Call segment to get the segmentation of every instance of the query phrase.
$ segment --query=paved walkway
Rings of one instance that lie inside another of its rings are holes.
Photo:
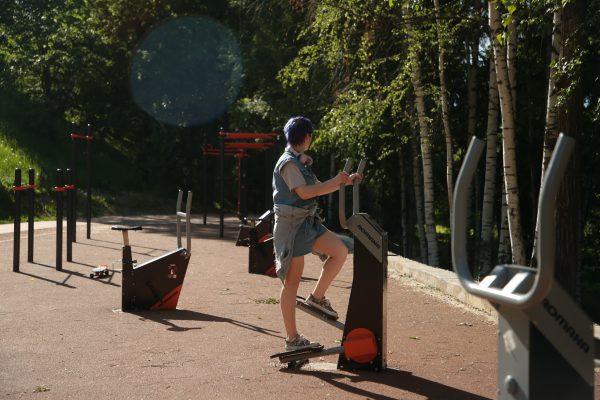
[[[496,310],[489,302],[471,294],[465,291],[454,272],[433,267],[399,256],[390,255],[388,261],[389,269],[394,273],[407,276],[458,300],[458,301],[489,314],[495,318]],[[116,216],[101,217],[94,219],[94,223],[101,224],[95,229],[108,229],[108,225],[122,221],[129,221],[129,223],[139,223],[143,225],[144,221],[151,221],[164,216],[147,215],[145,216],[130,216],[126,217]],[[35,221],[35,231],[48,231],[56,229],[56,221]],[[0,224],[0,237],[13,232],[14,224]],[[27,222],[21,222],[21,234],[28,232],[28,226]],[[600,325],[594,324],[595,337],[600,339]],[[227,225],[237,224],[237,219],[227,216]],[[86,226],[86,222],[77,221],[78,231]],[[202,224],[202,219],[194,218],[193,223],[197,225]]]
[[[281,318],[275,301],[280,290],[277,280],[247,273],[247,248],[233,246],[237,231],[237,220],[226,219],[225,239],[218,238],[218,220],[212,217],[206,227],[193,218],[192,257],[177,311],[122,313],[120,309],[120,268],[121,236],[109,229],[112,224],[142,224],[145,230],[129,234],[134,258],[141,262],[165,253],[175,246],[173,216],[131,216],[96,219],[92,227],[92,239],[85,239],[85,223],[78,223],[78,240],[74,247],[73,262],[63,264],[63,271],[54,270],[55,242],[53,222],[36,224],[35,263],[26,263],[26,234],[22,233],[21,274],[12,273],[12,225],[0,232],[0,254],[8,255],[0,260],[0,364],[0,397],[47,399],[145,399],[164,398],[267,399],[284,397],[291,400],[313,398],[325,399],[484,400],[494,398],[496,331],[493,316],[458,303],[456,283],[451,272],[436,270],[399,257],[389,256],[387,355],[388,370],[383,374],[343,371],[335,369],[336,357],[330,356],[315,360],[307,370],[292,372],[267,356],[281,349],[283,341]],[[339,346],[340,331],[300,312],[297,317],[302,332],[328,346]],[[328,293],[341,315],[345,315],[347,300],[352,283],[352,267],[350,258]],[[307,257],[300,293],[305,294],[313,287],[321,265],[317,257]],[[89,269],[102,263],[116,267],[111,277],[103,280],[88,279]],[[476,308],[486,311],[486,305],[473,303]],[[477,301],[466,296],[464,302]]]

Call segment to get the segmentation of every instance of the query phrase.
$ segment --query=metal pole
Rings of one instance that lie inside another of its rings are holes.
[[[13,231],[14,235],[13,240],[14,245],[13,250],[13,272],[19,272],[20,254],[20,220],[21,210],[20,197],[21,175],[21,171],[19,168],[15,168],[14,191],[15,202],[14,217],[14,227]]]
[[[224,238],[224,137],[220,135],[220,168],[219,166],[220,174],[220,224],[219,237]]]
[[[273,167],[271,161],[273,157],[273,154],[275,150],[275,146],[274,145],[269,149],[264,152],[264,160],[265,164],[264,168],[265,174],[264,197],[263,196],[264,204],[264,210],[271,209],[270,204],[272,197],[272,193],[271,186]]]
[[[56,185],[55,189],[56,195],[56,271],[62,271],[62,246],[63,224],[63,200],[62,195],[64,190],[63,181],[62,170],[57,168],[56,173]]]
[[[35,204],[35,173],[33,168],[29,168],[28,173],[28,182],[29,186],[28,191],[28,262],[33,262],[34,246],[34,226]]]
[[[73,210],[74,217],[72,222],[75,227],[76,225],[77,213],[77,191],[78,185],[77,181],[76,164],[76,139],[71,135],[71,166],[70,166],[72,177],[72,182],[75,186],[75,194],[72,206]],[[73,242],[76,242],[76,229],[73,233],[72,238]]]
[[[203,206],[204,210],[203,215],[203,224],[206,225],[207,221],[207,178],[208,174],[207,167],[207,155],[204,149],[206,149],[206,131],[203,134]]]
[[[92,201],[91,192],[91,140],[89,137],[87,140],[87,149],[86,153],[87,159],[87,183],[86,204],[87,232],[86,236],[88,240],[91,238],[91,199]],[[88,123],[88,133],[90,126]]]
[[[71,171],[68,167],[66,170],[66,175],[65,188],[67,188],[66,202],[67,236],[67,261],[72,262],[72,248],[73,230],[74,226],[72,222],[73,215],[72,200],[72,178]]]
[[[236,167],[237,183],[237,201],[236,214],[239,219],[243,219],[242,210],[242,205],[243,201],[242,196],[243,196],[242,191],[242,160],[239,154],[236,158],[237,163]]]

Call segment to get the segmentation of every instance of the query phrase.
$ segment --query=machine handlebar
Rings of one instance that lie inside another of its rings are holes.
[[[189,191],[187,192],[186,209],[185,213],[180,211],[182,202],[183,191],[179,189],[178,194],[176,209],[176,217],[177,239],[177,244],[178,248],[182,248],[181,233],[181,218],[185,218],[186,227],[187,251],[191,253],[191,208],[193,192]]]
[[[340,226],[344,229],[348,229],[347,221],[346,217],[345,198],[345,184],[341,184],[339,188],[339,218]],[[357,214],[359,211],[359,183],[354,181],[353,188],[353,214]],[[347,158],[343,171],[349,173],[350,173],[353,163],[353,159]],[[357,169],[357,173],[363,174],[366,163],[366,159],[361,159]]]
[[[469,186],[473,179],[480,158],[483,152],[484,144],[482,140],[473,137],[470,144],[456,182],[454,196],[452,222],[452,259],[455,270],[463,287],[470,293],[499,304],[521,309],[526,309],[540,303],[550,290],[554,279],[555,257],[555,235],[556,223],[555,219],[556,201],[556,196],[574,146],[574,139],[561,134],[558,139],[544,178],[539,198],[538,219],[538,239],[536,245],[536,255],[538,263],[538,269],[531,287],[527,292],[521,294],[506,290],[510,283],[503,288],[487,287],[475,282],[469,268],[467,254],[467,209],[469,190]]]
[[[361,185],[357,182],[353,182],[353,214],[358,214],[360,209],[359,189],[359,185]],[[358,166],[357,171],[357,173],[362,174],[363,174],[364,169],[366,164],[366,160],[365,159],[361,159]]]

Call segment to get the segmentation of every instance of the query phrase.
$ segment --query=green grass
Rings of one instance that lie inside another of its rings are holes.
[[[36,172],[36,181],[38,181],[41,168],[34,156],[28,153],[18,145],[17,141],[7,135],[5,126],[0,125],[0,178],[3,189],[10,190],[13,184],[15,175],[15,168],[21,168],[22,172],[22,182],[26,184],[28,177],[28,168],[33,168]]]

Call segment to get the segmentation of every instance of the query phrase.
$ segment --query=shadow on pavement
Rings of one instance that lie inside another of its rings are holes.
[[[401,390],[422,395],[425,399],[432,400],[491,400],[491,399],[437,382],[413,375],[411,372],[389,368],[383,372],[374,372],[368,371],[360,372],[352,376],[335,372],[325,371],[311,371],[283,369],[284,372],[310,375],[322,380],[341,390],[367,398],[377,400],[391,400],[397,398],[376,393],[360,388],[355,387],[342,381],[349,379],[350,383],[355,383],[366,381],[388,386]]]
[[[18,273],[22,275],[41,280],[46,282],[53,283],[57,285],[66,287],[67,288],[75,289],[77,287],[65,283],[65,281],[61,282],[42,277],[33,274],[22,272],[24,271],[19,271]],[[47,267],[51,267],[43,264],[34,263],[35,264]]]
[[[152,248],[134,245],[132,245],[132,255],[139,255],[146,256],[155,257],[157,256],[152,254],[155,252],[163,252],[165,253],[172,250],[165,250],[156,248]],[[122,252],[122,243],[118,248],[100,245],[101,244],[89,243],[77,242],[77,246],[87,246],[112,250],[121,254]],[[146,252],[135,251],[138,247],[149,250]],[[95,239],[89,239],[92,241],[100,241]],[[175,249],[175,246],[172,247]]]
[[[78,244],[82,244],[90,246],[100,247],[108,249],[117,250],[121,251],[123,244],[122,239],[118,241],[114,241],[104,240],[92,238],[87,240],[94,242],[113,244],[119,247],[113,247],[82,243],[77,242]],[[151,247],[144,246],[137,244],[132,244],[132,247],[149,250],[148,251],[149,254],[155,251],[167,252],[172,250],[166,250],[166,249]],[[147,254],[145,253],[138,253],[141,254]]]
[[[20,274],[28,276],[37,279],[52,283],[69,288],[78,288],[75,286],[65,283],[73,276],[87,279],[91,279],[89,275],[74,271],[63,268],[60,272],[67,274],[65,278],[62,282],[53,280],[43,277],[32,274],[19,271]],[[114,274],[110,274],[108,280],[104,279],[94,279],[94,280],[103,284],[120,287],[120,285],[112,282],[112,278]],[[30,262],[30,264],[36,265],[48,268],[55,269],[55,266],[50,266],[50,265],[37,262]],[[72,263],[81,265],[86,266],[94,267],[94,266],[77,262],[72,262]]]
[[[185,331],[197,329],[202,329],[202,327],[184,327],[177,321],[193,321],[220,322],[229,323],[235,326],[278,338],[284,338],[278,332],[260,327],[240,321],[197,312],[189,310],[161,310],[159,311],[136,311],[131,313],[139,316],[142,321],[148,320],[162,324],[168,327],[167,330],[172,331]]]

